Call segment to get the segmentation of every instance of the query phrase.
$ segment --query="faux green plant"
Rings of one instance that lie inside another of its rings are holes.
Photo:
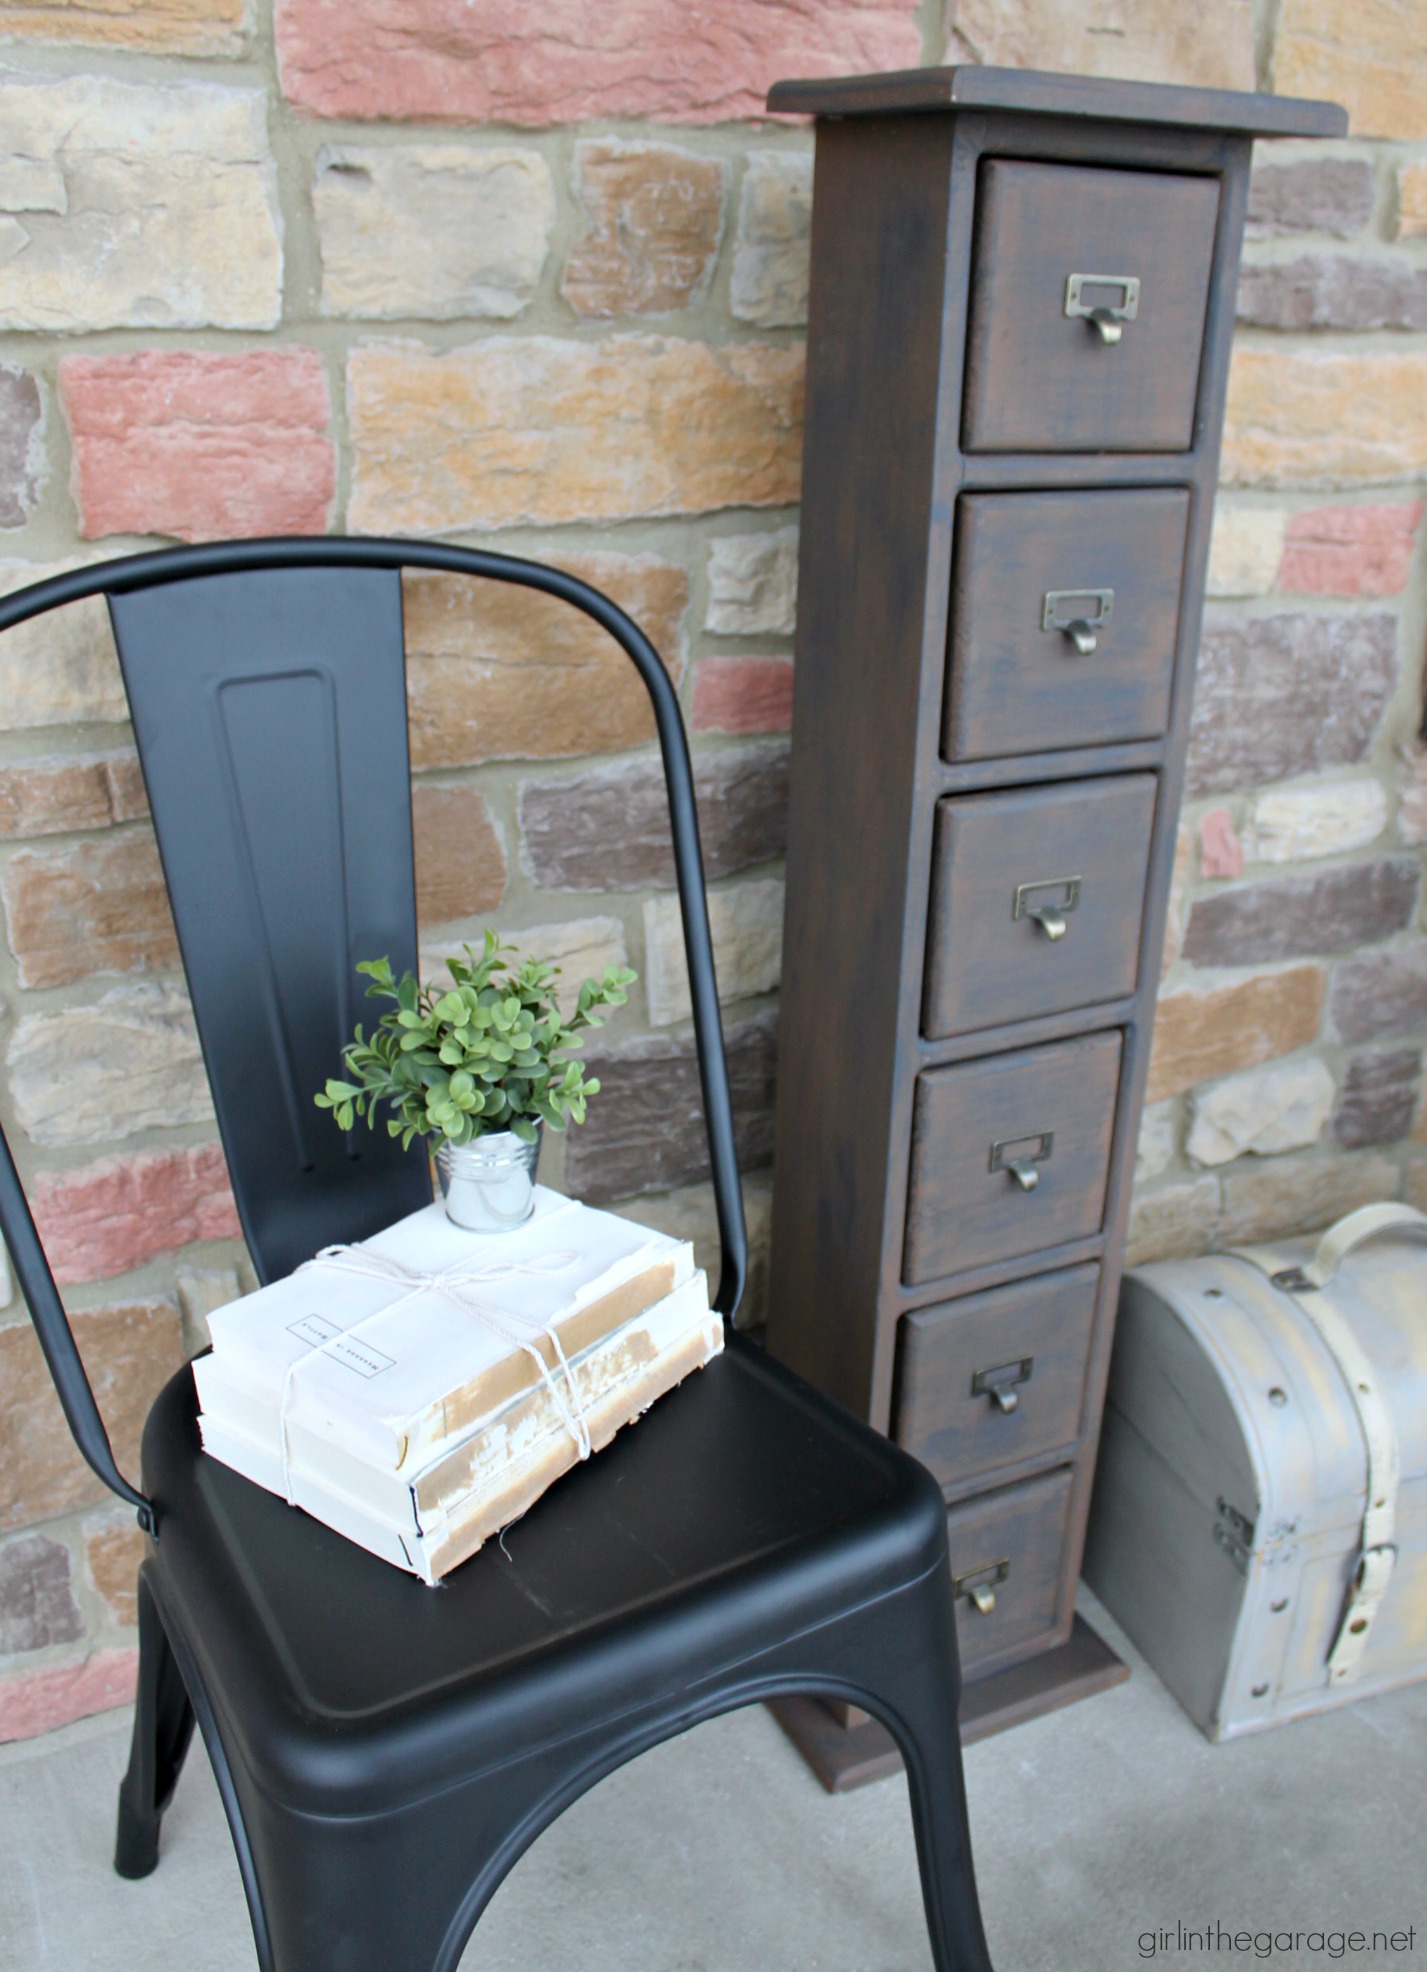
[[[557,1131],[585,1119],[587,1101],[601,1085],[568,1055],[582,1045],[581,1030],[600,1025],[606,1010],[623,1005],[636,973],[627,967],[607,967],[602,980],[584,979],[568,1020],[554,997],[558,968],[549,961],[527,959],[516,968],[501,954],[512,949],[488,929],[480,957],[469,947],[447,963],[453,986],[419,985],[409,970],[398,981],[387,958],[359,963],[356,970],[372,979],[366,996],[393,1000],[394,1009],[382,1015],[368,1040],[359,1024],[342,1057],[349,1079],[329,1078],[315,1104],[332,1111],[340,1128],[350,1130],[359,1117],[375,1128],[378,1103],[389,1104],[388,1131],[407,1147],[417,1135],[443,1139],[458,1147],[499,1130],[533,1143],[541,1121]]]

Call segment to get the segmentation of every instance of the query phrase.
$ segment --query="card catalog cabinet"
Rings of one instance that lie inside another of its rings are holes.
[[[1124,1669],[1073,1611],[1111,1335],[1183,774],[1252,138],[1343,134],[1334,105],[968,67],[776,86],[768,105],[817,117],[806,434],[768,1341],[775,1353],[921,1457],[944,1486],[964,1676],[963,1731],[971,1738],[1115,1681]],[[800,1698],[776,1709],[829,1787],[856,1784],[895,1763],[890,1738],[855,1708]]]

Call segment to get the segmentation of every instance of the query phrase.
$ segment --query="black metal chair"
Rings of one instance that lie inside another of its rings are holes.
[[[191,1374],[180,1372],[155,1401],[143,1439],[143,1493],[120,1475],[7,1147],[0,1137],[0,1220],[72,1432],[94,1472],[135,1508],[150,1541],[139,1585],[140,1674],[131,1763],[121,1788],[116,1868],[139,1877],[157,1864],[159,1829],[197,1714],[235,1842],[263,1972],[452,1972],[481,1911],[511,1864],[568,1803],[627,1759],[714,1714],[786,1693],[823,1693],[863,1706],[890,1727],[906,1759],[933,1955],[940,1972],[989,1972],[970,1859],[957,1722],[959,1683],[943,1501],[925,1469],[732,1332],[747,1248],[688,753],[674,688],[639,627],[598,591],[549,567],[493,554],[392,539],[228,543],[122,558],[33,586],[0,601],[0,630],[87,595],[107,596],[214,1101],[245,1234],[261,1279],[280,1277],[326,1242],[357,1240],[430,1200],[426,1163],[377,1132],[344,1138],[311,1103],[359,1012],[355,960],[386,952],[398,969],[417,963],[399,570],[410,565],[521,584],[565,600],[606,628],[638,667],[653,704],[667,783],[723,1259],[716,1304],[730,1327],[726,1352],[551,1491],[503,1549],[493,1542],[433,1592],[200,1453]]]

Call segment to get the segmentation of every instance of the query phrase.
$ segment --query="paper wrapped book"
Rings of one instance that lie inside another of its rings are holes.
[[[688,1244],[539,1189],[534,1217],[517,1232],[478,1236],[455,1227],[435,1204],[355,1247],[331,1249],[289,1277],[210,1316],[213,1351],[193,1364],[206,1451],[394,1564],[434,1582],[528,1508],[550,1484],[722,1347],[722,1331]]]

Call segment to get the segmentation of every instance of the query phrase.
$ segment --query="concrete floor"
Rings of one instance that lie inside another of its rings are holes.
[[[1271,1965],[1275,1972],[1333,1964],[1330,1941],[1285,1950],[1186,1954],[1141,1947],[1145,1933],[1221,1921],[1230,1931],[1417,1930],[1416,1952],[1427,1953],[1427,1683],[1224,1747],[1210,1747],[1093,1605],[1086,1613],[1135,1665],[1128,1685],[970,1749],[968,1783],[983,1903],[997,1972],[1107,1972],[1139,1965]],[[580,1802],[529,1852],[499,1892],[462,1961],[462,1972],[924,1972],[929,1967],[905,1789],[900,1777],[840,1799],[824,1795],[766,1714],[752,1710],[709,1724],[637,1761]],[[115,1714],[0,1753],[0,1968],[18,1972],[251,1972],[255,1965],[240,1887],[210,1770],[196,1747],[166,1823],[161,1869],[144,1883],[123,1883],[110,1872],[114,1790],[127,1754],[127,1719]],[[1350,1954],[1348,1965],[1410,1963],[1417,1953]]]

